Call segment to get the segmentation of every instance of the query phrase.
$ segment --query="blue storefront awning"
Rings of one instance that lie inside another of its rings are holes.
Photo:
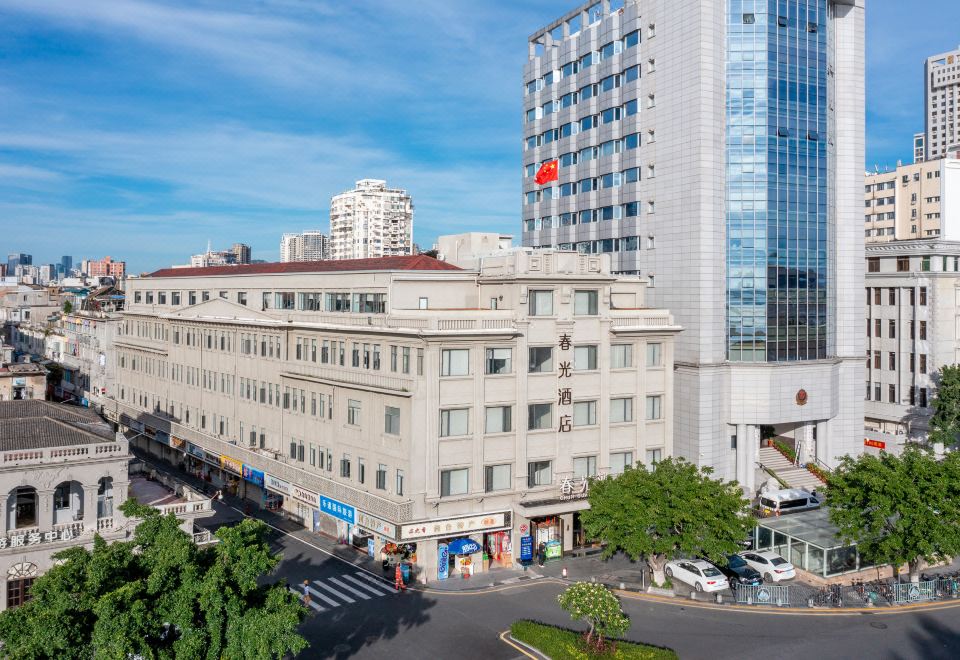
[[[476,553],[481,551],[480,545],[476,542],[468,538],[462,538],[451,541],[448,545],[448,550],[451,555],[466,555]]]

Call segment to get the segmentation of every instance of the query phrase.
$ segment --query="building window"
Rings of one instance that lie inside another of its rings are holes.
[[[351,474],[351,462],[349,454],[344,454],[340,462],[340,476],[343,478],[350,478]]]
[[[396,472],[396,483],[395,494],[399,496],[404,496],[404,474],[403,470],[398,469]]]
[[[594,290],[577,290],[574,294],[574,315],[598,315],[598,292]]]
[[[574,370],[582,371],[597,370],[597,345],[588,345],[586,346],[578,346],[574,347]]]
[[[931,262],[929,256],[923,256],[921,259],[921,266],[920,270],[923,272],[929,272],[931,269]]]
[[[596,456],[589,456],[585,457],[577,457],[573,459],[573,475],[575,479],[582,479],[596,476],[597,472],[596,460]]]
[[[881,383],[874,383],[874,401],[882,401],[881,394]]]
[[[873,299],[875,305],[882,305],[882,292],[880,288],[873,288]]]
[[[462,495],[469,492],[469,472],[468,468],[460,468],[462,469],[445,470],[441,471],[441,497],[450,496]]]
[[[908,272],[910,269],[909,257],[897,257],[896,268],[898,272]]]
[[[651,395],[646,397],[646,420],[658,420],[662,419],[662,395]]]
[[[662,366],[662,344],[658,343],[647,343],[647,350],[646,363],[647,367],[657,367]]]
[[[896,384],[889,384],[889,390],[888,395],[890,403],[897,403],[896,390]]]
[[[927,287],[919,287],[919,306],[927,306]]]
[[[469,408],[442,410],[440,413],[440,437],[460,436],[469,434]]]
[[[895,319],[890,319],[888,325],[889,334],[889,338],[896,338],[896,325],[897,323]]]
[[[528,430],[535,430],[548,429],[552,428],[552,403],[533,403],[528,405]]]
[[[512,348],[487,348],[485,352],[486,356],[485,362],[486,366],[486,374],[494,375],[507,374],[512,372]]]
[[[32,577],[22,578],[8,579],[6,584],[7,588],[7,601],[6,605],[8,609],[17,607],[27,602],[30,598],[30,589],[35,579]]]
[[[868,265],[868,272],[875,273],[880,272],[880,259],[876,257],[872,257],[867,259]]]
[[[375,483],[375,487],[380,490],[386,490],[387,470],[387,466],[384,464],[379,464],[376,472]]]
[[[528,304],[530,316],[548,316],[553,315],[553,290],[531,290],[529,293],[529,300]]]
[[[662,448],[657,448],[655,449],[650,449],[646,451],[646,461],[647,465],[652,466],[661,461],[662,459]]]
[[[921,386],[920,391],[920,407],[925,408],[927,407],[927,388]]]
[[[485,409],[485,433],[490,434],[512,432],[512,406],[492,406]]]
[[[633,422],[633,398],[628,397],[626,398],[617,398],[611,399],[610,418],[611,423]]]
[[[527,479],[528,488],[550,485],[552,482],[552,461],[533,461],[528,463],[528,481]]]
[[[361,401],[348,399],[347,420],[347,424],[350,425],[359,426],[361,417]]]
[[[923,374],[927,374],[927,354],[919,354],[919,373]]]
[[[358,482],[362,484],[365,483],[365,463],[363,458],[358,458]]]
[[[396,407],[385,406],[385,418],[384,433],[392,435],[400,435],[400,409]]]
[[[610,346],[611,360],[611,369],[623,369],[632,367],[632,345],[628,344],[616,344]]]
[[[927,321],[919,321],[919,340],[927,340]]]
[[[511,487],[511,464],[502,464],[500,465],[493,465],[485,466],[485,492],[490,492],[504,490],[509,490]]]
[[[441,376],[464,376],[469,375],[469,349],[443,349],[441,352]]]
[[[425,310],[429,308],[429,301],[428,297],[419,297],[418,306],[419,310]]]
[[[580,401],[573,404],[573,426],[591,426],[596,424],[596,410],[597,408],[596,401]]]
[[[890,352],[888,356],[888,366],[889,370],[896,370],[896,352]]]
[[[627,468],[632,467],[633,463],[633,452],[618,452],[610,454],[610,472],[613,474],[620,474]]]
[[[529,362],[528,369],[530,373],[547,373],[553,371],[552,355],[553,347],[529,347]]]

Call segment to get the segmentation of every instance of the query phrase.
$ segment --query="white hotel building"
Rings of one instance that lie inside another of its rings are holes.
[[[161,437],[152,450],[254,500],[279,505],[314,529],[340,538],[372,533],[375,553],[387,542],[415,545],[421,579],[436,580],[438,545],[469,537],[488,552],[472,556],[474,571],[511,564],[519,558],[522,535],[560,552],[585,544],[577,512],[586,506],[584,477],[618,472],[637,461],[651,463],[672,453],[674,337],[680,330],[668,312],[645,306],[646,281],[610,275],[608,256],[516,250],[484,257],[472,271],[424,256],[160,271],[129,282],[121,337],[117,341],[119,372],[118,399],[106,412],[122,424]],[[460,556],[450,570],[455,573],[466,558]]]

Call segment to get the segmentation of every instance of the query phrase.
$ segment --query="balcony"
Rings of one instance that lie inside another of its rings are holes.
[[[185,521],[208,517],[214,514],[212,499],[177,480],[170,474],[156,469],[141,460],[133,460],[130,465],[129,497],[143,504],[158,510],[163,515],[172,513],[178,518]]]
[[[12,450],[0,452],[0,468],[11,468],[31,465],[56,464],[85,459],[94,460],[110,458],[124,458],[128,453],[128,443],[126,439],[75,445],[19,450]]]

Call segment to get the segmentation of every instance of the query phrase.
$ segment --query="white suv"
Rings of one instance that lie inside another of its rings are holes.
[[[688,560],[676,560],[666,563],[665,572],[668,577],[675,578],[694,587],[698,591],[714,592],[727,589],[729,585],[726,577],[712,564],[703,560],[692,559]]]
[[[778,582],[795,578],[796,574],[794,566],[772,551],[751,551],[739,553],[740,555],[750,567],[759,572],[767,582]]]

